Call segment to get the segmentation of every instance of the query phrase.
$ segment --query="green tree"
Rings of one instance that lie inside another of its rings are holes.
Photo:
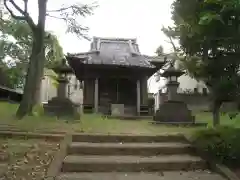
[[[16,114],[18,118],[22,118],[28,113],[32,113],[32,108],[36,105],[38,97],[38,93],[41,87],[41,81],[43,74],[45,62],[45,48],[44,44],[45,34],[45,22],[47,17],[56,18],[65,21],[67,25],[67,32],[75,33],[80,37],[87,37],[85,32],[89,29],[79,24],[76,20],[78,16],[86,17],[87,15],[91,15],[93,10],[94,6],[85,5],[79,4],[73,4],[69,6],[63,6],[62,8],[55,10],[47,10],[48,0],[38,0],[36,5],[38,8],[38,19],[36,24],[28,11],[28,0],[22,0],[23,8],[20,7],[17,0],[3,0],[5,7],[14,19],[26,21],[30,28],[32,32],[32,38],[33,36],[31,54],[29,62],[25,85],[23,99]],[[13,9],[10,8],[15,8],[15,12]],[[15,15],[16,10],[18,12]]]
[[[240,38],[239,24],[240,6],[239,1],[235,0],[175,0],[172,5],[173,10],[172,13],[172,18],[174,22],[174,27],[168,28],[167,30],[171,37],[179,39],[181,50],[184,55],[182,61],[189,74],[190,75],[197,79],[203,80],[210,90],[211,94],[213,117],[213,125],[219,125],[220,121],[219,111],[221,104],[225,101],[235,100],[239,94],[240,81],[239,72]]]
[[[0,22],[0,34],[1,32],[0,41],[0,51],[1,55],[0,59],[3,64],[5,64],[5,71],[8,76],[10,83],[11,88],[19,88],[17,87],[23,88],[24,82],[25,73],[29,62],[28,56],[29,57],[31,53],[31,46],[33,38],[31,29],[25,21],[20,21],[10,18]],[[46,32],[45,39],[45,56],[46,60],[45,67],[49,68],[50,67],[59,61],[64,57],[63,50],[56,36],[49,32]],[[6,62],[6,59],[10,60]]]
[[[164,51],[164,49],[162,45],[160,45],[156,50],[156,52],[155,53],[159,56],[163,55]]]

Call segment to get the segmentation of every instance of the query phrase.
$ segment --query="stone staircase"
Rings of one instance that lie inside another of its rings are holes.
[[[61,173],[57,180],[109,180],[136,179],[141,180],[146,179],[153,180],[157,179],[168,180],[188,180],[193,179],[197,176],[198,180],[208,179],[215,180],[224,180],[220,175],[206,171],[208,168],[207,163],[199,157],[193,155],[193,150],[191,145],[187,144],[185,140],[182,136],[175,135],[161,136],[113,136],[103,135],[99,136],[83,135],[73,135],[72,142],[69,146],[67,151],[67,155],[63,161]]]

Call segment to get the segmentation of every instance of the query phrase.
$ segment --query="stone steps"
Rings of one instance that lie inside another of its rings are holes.
[[[138,136],[134,135],[103,135],[101,134],[97,135],[79,134],[74,134],[72,137],[72,141],[75,142],[89,142],[93,143],[106,142],[125,142],[125,143],[129,142],[133,143],[134,142],[143,143],[162,142],[186,142],[185,138],[181,135],[180,134],[164,135],[152,136],[142,135]]]
[[[62,172],[115,172],[113,171],[120,172],[140,172],[145,171],[150,172],[159,171],[188,170],[203,169],[207,168],[206,162],[200,158],[188,155],[176,155],[154,156],[149,156],[151,157],[145,156],[100,156],[102,155],[96,156],[87,156],[69,155],[63,160]]]
[[[67,149],[67,155],[63,161],[61,172],[57,180],[128,180],[147,180],[190,180],[194,179],[203,180],[225,180],[219,175],[205,171],[208,167],[208,163],[199,157],[193,156],[193,148],[188,144],[183,136],[179,135],[140,136],[124,135],[98,135],[76,134],[72,136],[72,140]]]
[[[62,174],[56,179],[59,180],[195,180],[193,179],[200,180],[225,180],[224,178],[219,175],[215,173],[212,173],[208,171],[199,171],[179,172],[172,171],[170,172],[149,173],[144,172],[136,173],[131,172],[131,173],[112,172],[108,173],[70,173]]]
[[[191,153],[193,149],[190,144],[182,143],[130,143],[96,143],[78,142],[74,142],[69,145],[68,150],[68,154],[75,155],[73,154],[86,155],[134,155],[149,156],[158,155],[177,154],[182,154]]]

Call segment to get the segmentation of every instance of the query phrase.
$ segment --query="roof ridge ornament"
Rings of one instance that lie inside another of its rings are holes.
[[[99,38],[98,37],[96,50],[98,52],[100,52],[101,43],[101,39]]]
[[[128,42],[130,49],[130,51],[133,55],[134,51],[132,44],[132,41],[130,39]]]
[[[98,37],[94,36],[93,39],[97,40],[100,39],[102,41],[109,41],[109,42],[113,41],[117,41],[128,42],[130,40],[134,43],[136,43],[136,38],[122,38],[118,37],[120,38],[112,37]]]
[[[128,41],[128,42],[130,49],[131,54],[134,56],[140,55],[140,53],[136,52],[136,51],[133,46],[133,41],[131,40]],[[134,42],[134,43],[135,43],[136,42]]]

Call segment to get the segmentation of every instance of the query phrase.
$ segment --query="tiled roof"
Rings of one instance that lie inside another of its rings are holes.
[[[155,66],[150,63],[146,57],[140,55],[134,56],[120,56],[116,54],[105,53],[101,53],[101,52],[99,53],[94,53],[86,55],[77,55],[73,56],[76,57],[80,59],[82,59],[82,63],[87,64],[98,64],[111,65],[130,66],[146,67],[151,68],[155,68]]]
[[[139,49],[136,39],[111,38],[100,38],[94,37],[92,42],[90,51],[86,53],[72,54],[67,56],[78,58],[85,64],[102,64],[107,65],[128,66],[132,66],[148,68],[156,68],[151,62],[151,58],[147,56],[141,55]]]
[[[158,62],[165,63],[167,56],[162,55],[164,56],[154,56],[142,55],[146,58],[149,59],[150,62]]]

